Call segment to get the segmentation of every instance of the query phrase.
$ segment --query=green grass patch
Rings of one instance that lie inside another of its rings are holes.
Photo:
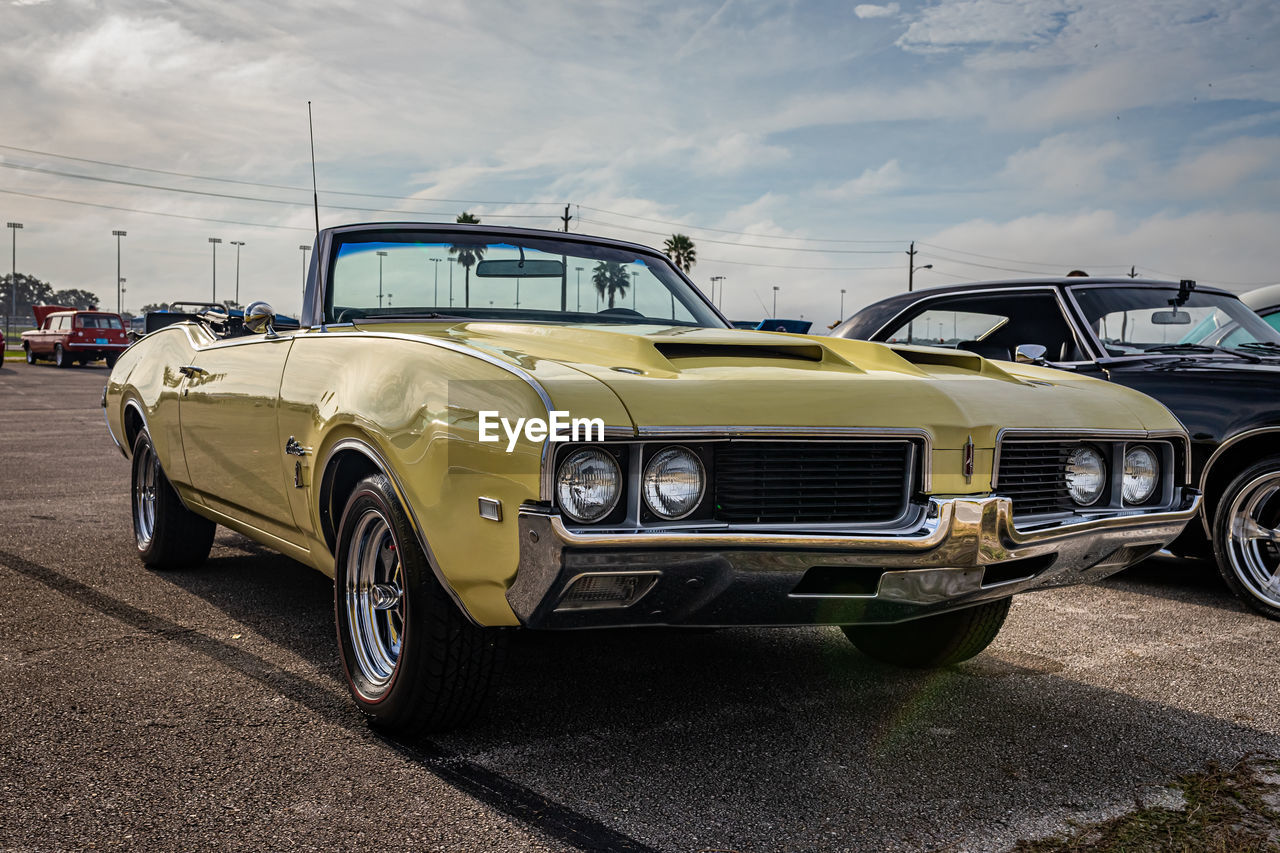
[[[1280,853],[1280,759],[1250,755],[1228,768],[1213,762],[1204,772],[1182,775],[1169,787],[1184,798],[1184,809],[1141,805],[1134,811],[1094,825],[1078,825],[1065,835],[1031,841],[1020,841],[1014,849],[1018,853],[1145,853],[1149,851],[1176,851],[1188,853],[1233,853],[1247,851]]]

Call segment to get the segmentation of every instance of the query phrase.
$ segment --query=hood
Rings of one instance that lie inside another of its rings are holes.
[[[560,386],[572,376],[593,378],[613,391],[636,428],[716,426],[817,427],[839,426],[920,427],[930,431],[938,448],[959,448],[969,439],[993,447],[996,433],[1002,427],[1149,429],[1180,428],[1177,421],[1156,401],[1112,383],[1043,368],[992,362],[968,353],[923,347],[899,347],[862,341],[741,330],[643,326],[563,326],[484,322],[453,324],[414,324],[412,332],[446,339],[483,351],[529,371],[542,381],[553,401],[584,398]],[[547,371],[545,361],[574,371]],[[574,410],[573,416],[595,416]]]

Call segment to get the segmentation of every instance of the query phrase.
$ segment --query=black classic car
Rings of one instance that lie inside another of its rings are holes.
[[[1190,525],[1170,549],[1184,556],[1214,556],[1227,585],[1250,606],[1271,618],[1280,619],[1280,334],[1228,291],[1182,282],[1068,277],[1061,279],[971,283],[905,293],[871,304],[834,329],[831,335],[857,339],[951,347],[1002,360],[1031,360],[1105,379],[1139,390],[1161,401],[1182,421],[1192,438],[1193,478],[1204,492],[1200,525]],[[1043,509],[1050,516],[1057,506],[1049,501]],[[1065,508],[1066,482],[1059,500]]]

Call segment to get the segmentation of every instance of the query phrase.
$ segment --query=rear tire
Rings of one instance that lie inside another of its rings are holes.
[[[335,555],[335,615],[341,664],[355,703],[373,726],[409,738],[462,725],[479,713],[505,653],[505,632],[474,626],[441,587],[387,476],[376,473],[359,482],[347,503],[340,526]]]
[[[1227,488],[1218,504],[1213,530],[1213,544],[1219,571],[1231,591],[1252,609],[1272,619],[1280,620],[1280,455],[1261,460],[1240,473]]]
[[[144,428],[135,439],[133,450],[132,485],[133,524],[136,545],[143,563],[153,569],[167,570],[196,566],[204,562],[210,551],[216,527],[215,523],[190,511],[182,502],[161,468],[148,432]]]
[[[970,659],[980,653],[995,639],[1007,616],[1012,599],[1007,598],[898,624],[842,626],[843,632],[859,651],[875,660],[903,667],[921,669],[944,667]]]
[[[118,354],[110,354],[105,356],[105,360],[106,366],[108,370],[113,369],[119,357]]]
[[[26,362],[29,365],[33,365],[36,363],[37,359],[35,355],[28,344],[24,343],[23,346]]]
[[[55,344],[53,363],[59,368],[67,368],[71,366],[72,360],[65,352],[64,347],[60,344]]]

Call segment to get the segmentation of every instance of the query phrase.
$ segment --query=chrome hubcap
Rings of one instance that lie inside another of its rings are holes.
[[[405,618],[402,566],[398,547],[387,520],[379,510],[367,509],[358,520],[348,546],[344,593],[348,632],[357,668],[366,684],[361,689],[375,698],[385,691],[394,673],[402,647]]]
[[[1280,607],[1280,472],[1271,472],[1257,478],[1240,491],[1228,509],[1231,520],[1227,544],[1227,555],[1233,571],[1249,592],[1270,606]]]
[[[151,447],[148,445],[141,449],[134,461],[134,473],[133,506],[136,538],[139,549],[144,549],[149,545],[154,535],[156,514],[156,495],[159,472],[159,463]]]

